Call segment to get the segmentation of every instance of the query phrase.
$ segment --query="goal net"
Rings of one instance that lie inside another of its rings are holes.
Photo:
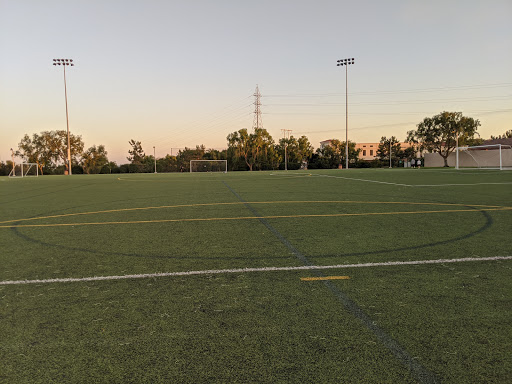
[[[459,147],[456,156],[456,168],[474,168],[497,169],[503,170],[504,169],[512,169],[512,146],[501,144],[494,144],[492,145],[484,145],[468,147]]]
[[[15,164],[14,168],[10,171],[9,177],[21,177],[36,176],[36,178],[39,174],[38,173],[39,169],[37,163],[22,163],[18,164]]]
[[[190,160],[190,172],[220,172],[227,173],[227,160]]]

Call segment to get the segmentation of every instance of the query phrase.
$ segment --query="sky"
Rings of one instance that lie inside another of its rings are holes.
[[[162,157],[185,147],[227,148],[227,134],[243,128],[253,129],[255,86],[260,90],[263,126],[277,142],[286,128],[294,137],[307,136],[316,149],[322,140],[336,138],[346,140],[346,95],[348,99],[348,137],[354,142],[379,142],[382,136],[396,136],[400,141],[424,119],[444,111],[457,111],[481,121],[480,134],[485,139],[512,129],[512,4],[510,0],[351,1],[339,0],[179,0],[0,0],[0,160],[6,161],[25,134],[66,129],[63,67],[52,65],[54,58],[74,59],[75,66],[66,69],[70,132],[81,136],[86,147],[104,144],[110,160],[126,164],[131,139],[141,142],[145,153]],[[336,67],[337,59],[354,58],[356,63],[347,67]]]

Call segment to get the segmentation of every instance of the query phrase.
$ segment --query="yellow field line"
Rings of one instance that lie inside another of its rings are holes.
[[[261,204],[324,204],[328,203],[343,204],[389,204],[412,205],[424,205],[447,206],[485,207],[488,208],[506,208],[506,207],[491,205],[478,205],[454,203],[405,202],[390,202],[356,201],[325,201],[262,201],[243,203],[245,202],[229,202],[207,203],[185,204],[142,207],[126,208],[106,210],[74,213],[47,216],[43,216],[30,218],[15,219],[0,221],[0,224],[15,222],[39,220],[46,219],[85,215],[89,215],[105,213],[125,212],[134,211],[160,209],[191,207],[218,206],[227,205]]]
[[[129,221],[92,222],[72,223],[44,224],[7,225],[0,226],[0,228],[15,228],[38,227],[51,227],[74,226],[101,225],[128,224],[166,223],[175,222],[189,222],[212,221],[245,220],[268,219],[304,218],[331,217],[363,216],[378,215],[390,215],[413,214],[446,213],[469,212],[494,211],[505,210],[512,210],[512,207],[506,207],[504,208],[478,209],[452,210],[418,211],[394,212],[353,213],[327,214],[293,215],[258,216],[236,217],[210,218],[196,218],[174,219],[143,220]]]
[[[314,281],[333,280],[347,280],[351,278],[348,276],[327,276],[325,277],[310,277],[300,278],[301,281]]]

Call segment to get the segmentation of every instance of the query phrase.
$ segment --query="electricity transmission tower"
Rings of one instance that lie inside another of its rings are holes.
[[[261,95],[259,91],[258,85],[257,84],[254,95],[255,99],[254,105],[255,105],[253,124],[253,128],[254,130],[263,128],[262,120],[261,105]]]

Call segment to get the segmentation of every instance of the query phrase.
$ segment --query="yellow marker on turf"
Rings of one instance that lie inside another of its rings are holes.
[[[308,277],[300,278],[302,282],[303,281],[312,281],[331,280],[346,280],[351,278],[348,276],[327,276],[325,277]]]

